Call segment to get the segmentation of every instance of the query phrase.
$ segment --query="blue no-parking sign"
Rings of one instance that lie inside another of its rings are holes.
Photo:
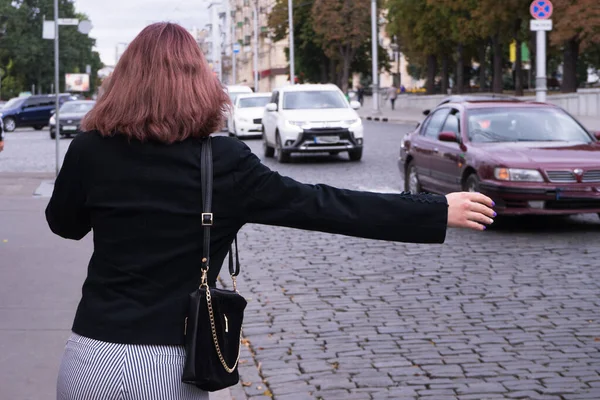
[[[538,19],[549,19],[553,12],[553,7],[552,3],[548,0],[534,0],[530,6],[530,12],[533,18]]]

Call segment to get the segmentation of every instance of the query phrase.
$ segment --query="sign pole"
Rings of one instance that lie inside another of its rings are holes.
[[[547,89],[546,66],[547,61],[546,56],[546,31],[552,30],[552,21],[550,18],[553,12],[553,6],[550,0],[534,0],[530,6],[530,13],[534,19],[530,21],[530,30],[536,31],[536,102],[546,102]],[[516,50],[521,52],[521,49]]]
[[[373,110],[376,114],[380,113],[379,98],[379,88],[378,55],[378,46],[379,42],[378,40],[379,34],[378,36],[377,5],[376,0],[372,0],[371,14],[372,36],[372,63],[373,99]]]
[[[254,53],[253,58],[254,58],[253,62],[254,72],[254,91],[256,94],[259,90],[259,62],[258,58],[259,54],[258,45],[259,47],[258,24],[258,13],[259,9],[258,4],[258,0],[255,0],[254,5],[254,13],[253,17],[254,31]]]
[[[545,102],[546,100],[547,89],[546,68],[546,31],[542,30],[538,30],[536,33],[536,102]]]
[[[293,85],[295,84],[295,58],[294,43],[293,8],[293,0],[288,0],[288,11],[289,33],[289,37],[290,71],[290,84]]]
[[[60,169],[60,137],[59,98],[60,93],[59,70],[59,31],[58,0],[54,0],[54,25],[55,35],[54,42],[55,62],[55,88],[56,92],[55,107],[56,108],[55,117],[56,122],[55,127],[55,136],[56,176],[58,176]]]

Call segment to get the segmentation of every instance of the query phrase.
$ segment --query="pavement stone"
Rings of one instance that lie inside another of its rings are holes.
[[[566,218],[531,218],[499,220],[485,234],[450,229],[444,246],[392,243],[250,224],[239,233],[242,267],[238,288],[248,301],[240,360],[241,383],[230,389],[231,397],[240,400],[343,398],[348,400],[416,399],[423,390],[427,397],[454,392],[454,400],[523,398],[557,400],[600,399],[600,281],[596,280],[600,263],[600,222],[595,215]],[[52,179],[53,145],[45,141],[47,132],[20,132],[7,138],[7,150],[0,155],[0,294],[0,345],[6,357],[0,360],[0,399],[43,398],[55,381],[56,361],[71,323],[91,249],[90,236],[80,244],[54,238],[42,221],[46,198],[32,196],[41,183]],[[356,190],[402,191],[395,163],[401,138],[412,126],[367,123],[364,161],[355,164],[340,157],[302,157],[282,166],[269,159],[264,163],[281,173],[307,183],[324,183]],[[22,317],[42,303],[48,306],[48,314],[32,321]],[[26,378],[31,370],[41,371],[35,385]],[[251,148],[260,155],[260,141],[247,141]],[[51,261],[53,274],[46,269]]]

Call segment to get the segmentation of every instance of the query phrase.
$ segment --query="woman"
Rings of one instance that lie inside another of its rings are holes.
[[[188,296],[200,282],[200,261],[202,249],[200,155],[200,138],[220,129],[229,100],[218,80],[214,77],[193,37],[178,25],[163,23],[149,26],[130,44],[104,88],[104,93],[82,124],[86,132],[76,137],[71,144],[46,211],[47,220],[52,231],[63,237],[78,240],[94,229],[94,248],[76,315],[60,368],[57,391],[57,399],[208,399],[208,394],[182,382],[184,326]],[[459,193],[446,196],[378,194],[337,189],[326,185],[304,185],[270,170],[240,141],[226,137],[212,138],[214,168],[212,261],[208,282],[214,284],[219,268],[236,233],[246,223],[268,224],[385,240],[442,244],[448,226],[483,230],[494,215],[491,200],[481,194]]]

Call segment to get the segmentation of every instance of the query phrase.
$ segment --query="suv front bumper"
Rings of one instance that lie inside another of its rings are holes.
[[[283,144],[283,151],[290,153],[295,152],[318,152],[345,151],[359,149],[363,147],[363,138],[356,138],[352,131],[346,128],[312,128],[310,129],[304,129],[298,136],[296,140],[286,140]]]

